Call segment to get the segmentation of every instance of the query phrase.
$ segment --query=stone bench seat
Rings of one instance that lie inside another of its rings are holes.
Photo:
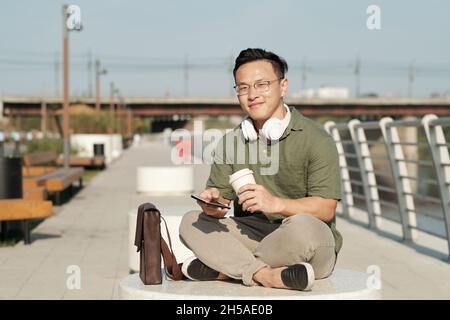
[[[162,285],[144,285],[139,277],[137,273],[128,276],[121,280],[119,287],[119,298],[125,300],[248,300],[252,299],[257,300],[308,300],[312,299],[323,300],[382,299],[381,290],[367,287],[369,274],[345,269],[335,269],[333,273],[329,278],[321,280],[316,280],[314,285],[311,291],[302,291],[278,289],[266,288],[258,286],[250,287],[245,286],[239,282],[210,281],[206,281],[199,282],[187,280],[183,281],[174,281],[163,279]]]
[[[183,281],[174,281],[163,279],[162,285],[144,285],[139,277],[139,256],[134,245],[137,212],[137,208],[128,211],[129,227],[129,268],[131,272],[137,272],[122,279],[119,285],[119,299],[180,300],[225,300],[266,299],[273,300],[280,299],[284,300],[291,299],[382,299],[381,290],[374,288],[369,288],[368,283],[372,283],[368,277],[373,276],[367,273],[337,268],[328,279],[316,280],[311,291],[305,292],[293,290],[271,289],[258,286],[252,287],[245,286],[240,282],[231,282],[217,281],[199,282],[187,280]],[[160,209],[167,222],[172,242],[173,249],[178,261],[182,262],[193,253],[181,243],[179,239],[178,228],[183,214],[193,209],[195,205],[183,205],[178,206],[164,204]]]

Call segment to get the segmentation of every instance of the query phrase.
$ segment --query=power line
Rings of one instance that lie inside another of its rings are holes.
[[[302,89],[305,90],[306,88],[307,74],[306,57],[304,57],[302,63],[301,71],[302,73]]]
[[[355,63],[354,71],[355,77],[355,97],[359,97],[360,93],[360,68],[361,64],[359,56],[357,56]]]
[[[450,77],[450,64],[446,62],[426,61],[407,63],[400,61],[364,60],[364,68],[362,72],[360,57],[356,57],[353,61],[344,59],[339,60],[335,59],[330,60],[310,59],[303,57],[301,61],[295,60],[290,64],[289,73],[296,79],[300,74],[301,88],[306,89],[308,80],[313,79],[316,83],[321,77],[340,79],[347,82],[353,76],[356,96],[360,94],[361,79],[398,79],[402,82],[407,74],[408,87],[407,92],[408,96],[413,96],[414,82],[423,79],[437,79],[447,81]],[[215,57],[194,57],[186,55],[178,58],[156,57],[132,57],[107,54],[102,56],[102,63],[107,69],[116,74],[139,74],[164,73],[173,75],[181,73],[183,77],[184,95],[189,96],[189,83],[196,72],[204,75],[209,73],[227,75],[232,83],[233,54],[225,58]],[[45,52],[10,50],[0,50],[0,71],[4,74],[8,72],[19,74],[33,74],[32,79],[40,72],[54,72],[54,95],[59,95],[60,54],[56,52],[50,54]],[[76,58],[71,59],[70,68],[76,74],[87,73],[88,94],[92,97],[93,67],[92,54],[90,50],[82,55],[74,54]],[[83,81],[83,86],[87,85]]]

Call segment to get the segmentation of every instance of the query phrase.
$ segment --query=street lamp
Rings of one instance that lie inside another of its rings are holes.
[[[97,58],[96,63],[96,111],[99,112],[100,110],[100,76],[103,75],[107,74],[107,70],[101,68],[100,62]]]
[[[63,130],[64,152],[64,167],[66,170],[69,166],[69,155],[70,143],[69,138],[70,134],[69,129],[69,80],[69,61],[68,52],[69,48],[68,43],[68,31],[76,30],[77,31],[81,31],[81,17],[80,8],[75,5],[63,5],[63,80]]]

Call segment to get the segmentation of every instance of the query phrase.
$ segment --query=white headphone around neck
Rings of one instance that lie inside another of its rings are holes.
[[[287,105],[285,103],[284,106],[286,108],[287,112],[283,119],[273,118],[268,119],[264,124],[260,131],[261,135],[268,140],[279,140],[283,134],[287,127],[290,121],[291,115],[290,111]],[[245,139],[249,141],[256,141],[258,137],[258,134],[255,129],[252,121],[248,116],[241,123],[241,128]]]

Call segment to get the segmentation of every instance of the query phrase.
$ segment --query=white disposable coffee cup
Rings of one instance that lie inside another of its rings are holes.
[[[229,182],[237,194],[238,194],[238,190],[243,186],[249,184],[254,184],[256,183],[253,175],[253,171],[247,168],[246,168],[236,172],[231,175],[230,174]]]

